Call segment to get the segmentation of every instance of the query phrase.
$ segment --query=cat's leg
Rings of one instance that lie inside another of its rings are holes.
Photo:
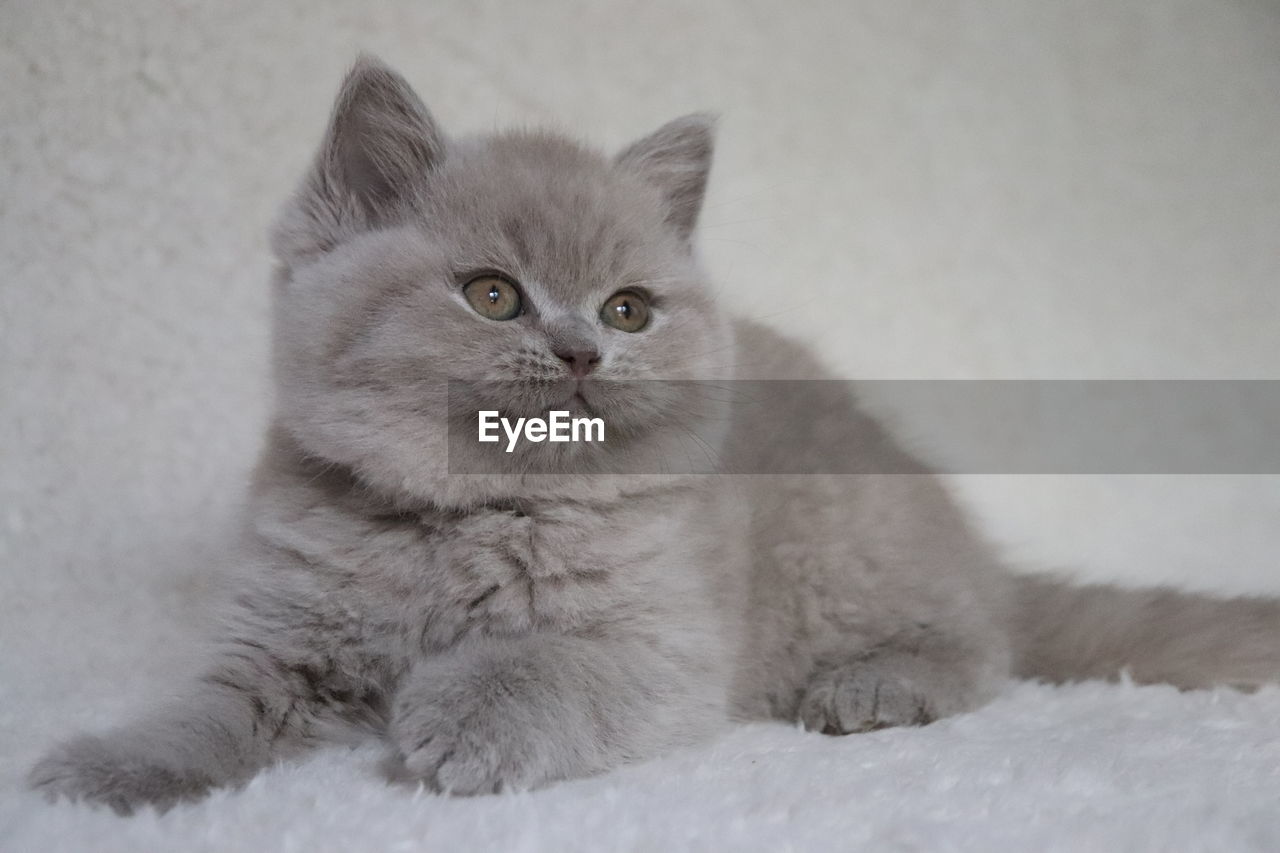
[[[360,712],[358,697],[334,695],[326,685],[322,664],[284,663],[261,644],[247,641],[231,644],[182,699],[148,713],[145,717],[106,733],[80,736],[57,746],[30,770],[29,784],[52,799],[60,797],[108,805],[118,813],[129,814],[148,803],[161,810],[201,797],[211,788],[242,783],[271,761],[297,752],[331,729],[325,725]]]
[[[929,631],[922,636],[913,632],[911,639],[894,639],[860,654],[828,657],[819,661],[802,692],[797,715],[807,729],[838,735],[898,726],[923,725],[941,718],[977,708],[992,698],[1008,677],[1009,657],[1005,641],[992,630],[964,638]]]
[[[407,677],[394,701],[389,735],[393,752],[388,770],[394,779],[422,782],[434,789],[462,795],[528,789],[555,780],[585,776],[704,737],[725,719],[725,690],[721,676],[652,642],[541,634],[509,639],[483,638],[470,641],[442,655],[420,661]]]

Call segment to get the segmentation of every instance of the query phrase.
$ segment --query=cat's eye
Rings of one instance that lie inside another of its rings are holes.
[[[463,289],[464,296],[475,311],[485,318],[498,321],[510,320],[520,315],[522,311],[522,300],[519,292],[512,283],[498,276],[492,275],[485,275],[476,278],[467,283]]]
[[[644,296],[635,291],[623,290],[610,297],[601,309],[601,318],[607,324],[625,332],[637,332],[646,327],[651,316],[648,303]]]

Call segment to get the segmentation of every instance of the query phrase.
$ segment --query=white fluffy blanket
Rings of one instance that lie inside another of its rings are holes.
[[[180,851],[585,850],[1034,850],[1267,851],[1279,847],[1280,689],[1249,697],[1233,693],[1180,694],[1172,688],[1090,685],[1061,688],[1019,684],[982,711],[916,730],[887,731],[837,739],[776,725],[753,725],[730,732],[712,744],[597,778],[572,782],[539,792],[455,800],[386,786],[376,778],[377,749],[333,750],[297,766],[279,766],[256,779],[246,789],[157,816],[149,812],[126,820],[64,804],[50,808],[29,794],[6,796],[0,807],[0,849],[11,851]],[[7,773],[33,755],[31,740],[6,737],[0,770]],[[6,731],[30,730],[9,704]]]
[[[375,751],[329,752],[198,805],[127,820],[63,804],[51,808],[21,789],[23,771],[56,737],[130,717],[186,672],[187,645],[267,414],[268,220],[309,156],[344,66],[364,47],[402,68],[447,127],[469,132],[511,123],[557,122],[614,147],[682,112],[711,107],[725,116],[702,246],[728,305],[802,334],[854,377],[1280,377],[1276,327],[1280,221],[1280,6],[1261,0],[1085,0],[1068,3],[765,2],[654,0],[644,3],[262,0],[4,0],[0,12],[0,851],[560,849],[1280,850],[1280,691],[1179,694],[1163,687],[1014,685],[990,708],[925,728],[832,740],[774,724],[739,729],[700,749],[532,794],[453,801],[385,787],[374,774]],[[1021,561],[1077,567],[1089,577],[1280,593],[1280,489],[1275,478],[1195,478],[975,478],[959,485],[988,530]]]

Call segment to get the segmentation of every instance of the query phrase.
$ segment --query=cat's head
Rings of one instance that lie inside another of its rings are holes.
[[[352,468],[371,485],[444,503],[464,503],[523,488],[521,478],[483,478],[467,486],[447,476],[447,430],[463,427],[449,420],[446,399],[458,380],[471,381],[469,406],[527,415],[562,407],[607,414],[628,452],[665,454],[689,436],[689,413],[703,408],[662,381],[726,376],[732,357],[731,333],[695,260],[692,240],[711,164],[713,122],[703,114],[677,119],[610,158],[554,133],[516,132],[460,139],[447,138],[401,76],[372,59],[361,59],[345,80],[315,162],[278,220],[272,243],[280,264],[275,296],[276,373],[280,423],[308,452]],[[454,472],[463,461],[454,445]]]

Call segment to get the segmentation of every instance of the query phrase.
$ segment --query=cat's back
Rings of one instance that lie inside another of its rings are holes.
[[[822,364],[817,355],[801,343],[757,322],[740,320],[734,324],[736,355],[735,379],[728,395],[734,402],[734,419],[726,447],[726,469],[739,474],[927,474],[929,469],[897,443],[883,425],[858,405],[852,381],[838,378]]]

